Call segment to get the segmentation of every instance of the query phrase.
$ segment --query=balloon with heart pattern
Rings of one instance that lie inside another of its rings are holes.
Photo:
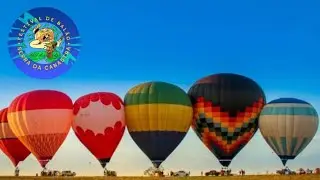
[[[110,160],[122,138],[125,130],[125,119],[124,106],[123,102],[120,97],[113,93],[107,92],[95,92],[83,96],[77,99],[74,104],[74,112],[75,118],[72,124],[72,127],[76,135],[80,141],[99,161],[102,167],[105,168],[107,164]]]

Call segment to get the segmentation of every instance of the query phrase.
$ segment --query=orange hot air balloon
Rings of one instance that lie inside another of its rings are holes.
[[[20,162],[23,161],[29,156],[31,152],[26,148],[14,134],[8,124],[7,113],[8,108],[5,108],[0,111],[0,148],[7,156],[11,161],[16,168]]]
[[[8,120],[10,128],[19,139],[32,153],[36,157],[43,168],[44,168],[58,150],[66,138],[71,126],[73,119],[73,102],[67,95],[61,92],[52,90],[37,90],[28,92],[21,95],[14,99],[8,109]]]

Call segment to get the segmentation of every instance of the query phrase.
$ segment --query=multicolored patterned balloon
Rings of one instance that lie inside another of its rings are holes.
[[[240,75],[234,74],[221,73],[221,74],[210,75],[199,80],[192,86],[188,92],[193,105],[194,113],[192,127],[197,135],[204,144],[218,159],[222,166],[229,166],[232,160],[251,139],[258,129],[258,117],[265,103],[265,94],[256,82],[246,77]]]

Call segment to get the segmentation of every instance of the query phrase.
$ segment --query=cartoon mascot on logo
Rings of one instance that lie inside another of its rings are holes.
[[[46,50],[46,54],[48,58],[52,58],[53,53],[55,49],[55,48],[60,46],[63,40],[63,36],[60,37],[58,41],[54,41],[54,32],[53,30],[48,28],[44,28],[40,29],[41,24],[39,24],[34,28],[33,32],[35,37],[33,41],[30,42],[30,46],[33,48],[40,49],[44,49]]]

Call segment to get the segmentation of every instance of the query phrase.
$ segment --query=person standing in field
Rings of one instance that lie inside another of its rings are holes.
[[[19,176],[19,169],[20,168],[16,167],[15,172],[15,176]]]

